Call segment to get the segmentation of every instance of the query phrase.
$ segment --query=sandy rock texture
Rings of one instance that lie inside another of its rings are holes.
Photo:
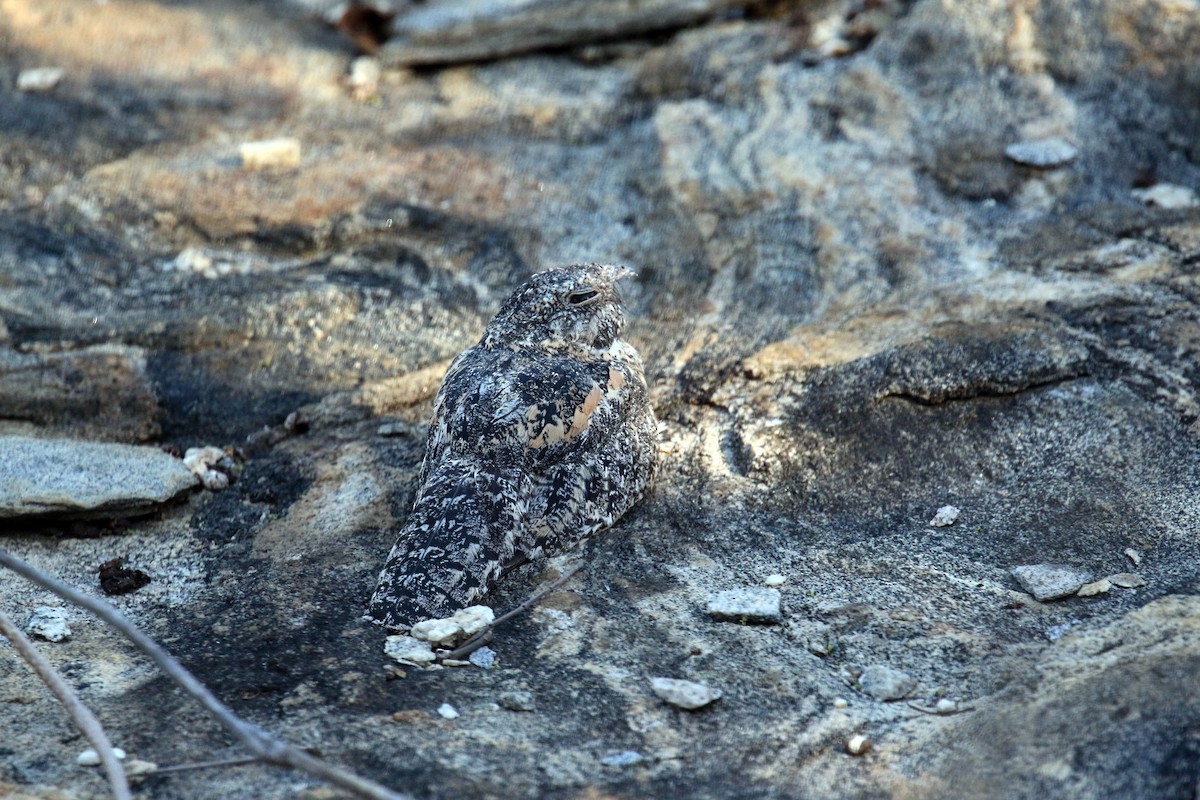
[[[403,67],[399,40],[370,62],[326,22],[332,3],[0,0],[0,433],[35,439],[239,448],[246,457],[224,492],[192,488],[183,501],[111,520],[6,518],[0,546],[95,593],[99,566],[117,557],[151,577],[146,587],[111,599],[249,720],[417,798],[1095,798],[1194,798],[1200,786],[1200,403],[1200,210],[1192,201],[1200,184],[1200,8],[1188,0],[666,2],[670,22],[561,36],[563,3],[545,1],[556,36],[492,53],[439,54],[437,66]],[[401,668],[384,654],[384,633],[359,617],[411,500],[431,398],[449,358],[474,342],[504,296],[533,270],[583,260],[630,264],[628,337],[643,353],[663,435],[657,489],[612,530],[565,557],[519,569],[490,600],[502,613],[580,563],[580,574],[498,632],[491,667]],[[65,609],[71,638],[41,645],[131,758],[167,765],[238,755],[233,742],[135,652],[78,609]],[[86,743],[7,645],[0,652],[0,795],[89,798],[106,792],[100,772],[74,762]],[[251,766],[141,777],[139,796],[186,800],[341,797],[305,775]],[[1023,565],[1062,565],[1090,577],[1138,575],[1096,594],[1036,602],[1011,573]],[[769,586],[780,595],[775,625],[710,616],[710,598]],[[657,697],[650,678],[693,681],[721,700],[685,711]],[[295,139],[299,163],[244,169],[241,144]],[[22,622],[50,596],[3,573],[0,603]],[[56,84],[32,92],[17,76],[42,67],[63,70]],[[952,524],[928,525],[944,505],[960,511]],[[413,5],[428,20],[452,3]],[[519,18],[536,34],[536,2]]]

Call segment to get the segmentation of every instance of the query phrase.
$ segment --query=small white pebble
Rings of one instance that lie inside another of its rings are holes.
[[[946,698],[940,698],[935,705],[935,711],[939,714],[950,714],[956,712],[958,709],[958,704],[956,701]]]
[[[42,67],[22,70],[17,76],[16,87],[18,91],[27,92],[42,92],[51,90],[59,84],[65,75],[65,69],[57,67]]]
[[[98,753],[95,749],[89,748],[78,754],[76,761],[79,766],[98,766],[102,763]],[[123,749],[114,747],[113,752],[117,759],[123,759],[127,756]]]
[[[450,703],[444,703],[437,708],[438,715],[449,720],[458,718],[460,714]]]
[[[846,752],[852,755],[857,756],[863,755],[870,751],[873,745],[870,739],[863,735],[857,734],[849,738],[846,742],[845,746]]]
[[[950,505],[939,507],[934,516],[928,523],[929,527],[944,527],[952,525],[959,517],[961,512],[957,507]]]
[[[849,704],[848,700],[842,697],[835,697],[832,702],[833,707],[837,709],[843,709],[848,708]]]
[[[1124,555],[1136,566],[1140,566],[1142,555],[1139,551],[1132,548],[1126,548],[1124,551]]]
[[[298,166],[301,159],[301,143],[297,138],[287,137],[268,140],[255,141],[242,143],[239,149],[242,165],[246,169],[291,168]]]
[[[1132,191],[1133,197],[1146,205],[1168,209],[1186,208],[1200,205],[1200,200],[1195,191],[1188,187],[1167,183],[1159,183],[1145,189],[1136,189]]]
[[[781,574],[771,574],[766,577],[763,582],[766,587],[776,588],[781,586],[786,582],[786,578]]]
[[[464,634],[461,626],[451,618],[444,619],[424,620],[412,626],[410,633],[413,638],[435,644],[447,644]]]
[[[213,465],[226,457],[223,449],[213,446],[188,448],[183,457],[184,465],[195,474],[200,476]]]
[[[469,636],[473,635],[494,621],[495,617],[494,611],[490,607],[482,605],[476,605],[458,611],[450,618],[461,627],[463,634]]]
[[[218,470],[210,469],[206,469],[200,476],[201,484],[208,490],[212,492],[218,492],[223,491],[229,487],[229,476],[225,473]]]

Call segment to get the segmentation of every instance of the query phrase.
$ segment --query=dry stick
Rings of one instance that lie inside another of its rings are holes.
[[[582,565],[577,565],[563,574],[542,591],[532,596],[513,609],[497,618],[486,626],[457,648],[440,656],[444,660],[460,659],[464,656],[469,655],[491,640],[495,628],[506,621],[527,610],[563,585],[582,569]]]
[[[160,774],[219,767],[247,765],[258,762],[258,758],[251,756],[197,762],[155,767],[152,774]]]
[[[79,699],[54,668],[4,611],[0,610],[0,633],[11,642],[18,653],[50,689],[64,707],[76,725],[91,743],[101,760],[114,795],[119,800],[133,800],[124,771],[100,722],[95,716]]]
[[[117,609],[103,600],[82,593],[42,572],[0,548],[0,565],[8,568],[65,600],[87,609],[126,637],[178,685],[195,698],[255,756],[264,762],[296,769],[372,800],[410,800],[410,796],[397,793],[379,784],[322,761],[272,736],[264,730],[239,718],[161,646],[135,626]]]

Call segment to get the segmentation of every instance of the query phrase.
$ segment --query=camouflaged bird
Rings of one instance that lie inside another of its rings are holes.
[[[417,497],[411,514],[388,558],[368,607],[368,616],[390,628],[407,629],[420,620],[446,617],[476,602],[493,587],[507,566],[569,548],[595,532],[609,526],[642,497],[655,469],[657,424],[649,405],[642,361],[633,347],[619,338],[625,321],[616,283],[631,273],[623,267],[589,264],[547,271],[533,276],[507,299],[478,344],[454,359],[436,396]]]

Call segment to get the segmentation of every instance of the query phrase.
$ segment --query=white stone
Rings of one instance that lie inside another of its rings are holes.
[[[1142,555],[1138,550],[1131,548],[1126,548],[1124,551],[1124,555],[1133,563],[1135,567],[1140,565],[1142,559]]]
[[[275,139],[247,142],[240,145],[239,152],[244,169],[293,168],[299,165],[301,157],[301,144],[298,139],[289,137]]]
[[[713,689],[703,684],[687,680],[675,679],[660,677],[652,677],[650,681],[652,690],[659,698],[672,705],[685,710],[694,710],[708,705],[721,697],[721,691]]]
[[[65,69],[57,67],[42,67],[22,70],[17,76],[16,87],[18,91],[27,92],[42,92],[51,90],[59,84],[65,75]]]
[[[1144,189],[1136,189],[1132,191],[1133,197],[1146,205],[1169,209],[1185,208],[1200,205],[1200,200],[1195,191],[1188,187],[1166,183],[1159,183],[1151,187]]]
[[[449,703],[442,703],[437,710],[438,715],[446,719],[457,719],[461,714]]]
[[[385,654],[396,661],[413,666],[424,667],[433,663],[437,658],[427,642],[420,641],[408,635],[391,635],[386,638],[384,649]]]
[[[95,749],[89,748],[77,754],[76,763],[80,766],[99,766],[101,763],[101,759],[98,753]],[[127,756],[123,749],[114,747],[112,749],[113,753],[117,759],[122,760]]]
[[[26,630],[30,635],[52,642],[60,642],[69,639],[72,633],[67,621],[67,614],[63,608],[49,606],[39,606],[34,608],[26,626]]]
[[[1050,168],[1064,165],[1075,159],[1078,154],[1078,148],[1063,140],[1055,138],[1042,139],[1020,142],[1008,145],[1005,149],[1005,154],[1009,159],[1022,164],[1042,168]]]
[[[783,585],[787,581],[784,575],[775,573],[767,576],[763,582],[766,587],[777,588]]]
[[[934,516],[928,523],[929,527],[944,527],[952,525],[959,517],[961,512],[957,507],[950,505],[939,507]]]
[[[849,706],[849,702],[845,698],[841,697],[835,697],[832,702],[833,707],[837,709],[844,709]]]
[[[864,735],[859,734],[850,737],[846,742],[845,746],[847,753],[857,756],[863,755],[870,751],[873,745],[872,741]]]
[[[781,595],[776,588],[750,587],[720,592],[709,599],[707,610],[708,615],[715,620],[745,623],[761,623],[776,624],[782,620]]]
[[[189,247],[180,251],[175,258],[162,266],[165,271],[177,271],[193,273],[206,274],[213,269],[213,261],[212,257],[199,248]]]
[[[210,467],[225,457],[224,449],[212,446],[188,448],[183,457],[183,464],[197,476],[202,476]]]
[[[424,620],[412,626],[410,633],[413,638],[438,645],[447,644],[451,642],[462,635],[463,631],[462,627],[451,618],[445,619]]]
[[[958,709],[958,703],[955,701],[948,698],[940,698],[935,705],[935,711],[939,714],[950,714],[955,713]]]
[[[225,473],[221,471],[212,469],[206,469],[200,476],[202,485],[208,490],[214,492],[224,491],[229,485],[229,476]]]
[[[450,618],[461,627],[462,632],[468,636],[473,635],[489,625],[494,621],[495,617],[494,611],[489,606],[475,605],[458,611]]]

